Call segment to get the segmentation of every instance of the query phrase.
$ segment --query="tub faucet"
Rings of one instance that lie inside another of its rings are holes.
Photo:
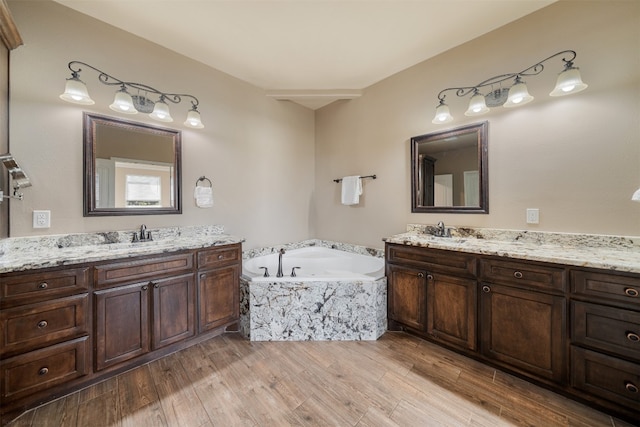
[[[277,274],[276,277],[283,277],[284,275],[282,269],[282,257],[285,253],[285,251],[282,247],[279,252],[279,257]]]

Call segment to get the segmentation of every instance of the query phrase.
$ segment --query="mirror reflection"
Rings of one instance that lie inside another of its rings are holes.
[[[121,215],[181,213],[179,191],[181,139],[179,131],[167,129],[105,117],[85,114],[85,216],[98,215]]]
[[[487,122],[458,128],[415,137],[411,139],[412,189],[412,212],[435,212],[488,213],[487,144]]]

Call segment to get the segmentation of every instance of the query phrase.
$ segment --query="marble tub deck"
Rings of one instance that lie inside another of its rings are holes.
[[[253,341],[275,341],[376,340],[387,330],[387,284],[386,277],[369,281],[318,281],[280,282],[276,280],[265,282],[252,282],[247,278],[241,277],[241,285],[240,328],[242,335]],[[309,240],[302,242],[282,246],[287,250],[307,246],[322,246],[381,258],[385,255],[382,250],[322,240]],[[242,257],[250,258],[276,252],[280,247],[249,250]]]

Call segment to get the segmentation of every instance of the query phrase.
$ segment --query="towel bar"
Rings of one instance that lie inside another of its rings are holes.
[[[362,179],[367,178],[377,179],[377,178],[376,174],[372,174],[374,175],[361,176]],[[337,183],[339,183],[343,180],[341,178],[339,179],[334,179],[333,181]]]

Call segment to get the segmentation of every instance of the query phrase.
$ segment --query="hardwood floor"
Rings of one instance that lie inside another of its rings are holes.
[[[148,364],[23,414],[10,426],[123,426],[297,426],[512,426],[630,426],[622,421],[417,338],[394,331],[373,342],[249,342],[234,334],[223,335]]]

